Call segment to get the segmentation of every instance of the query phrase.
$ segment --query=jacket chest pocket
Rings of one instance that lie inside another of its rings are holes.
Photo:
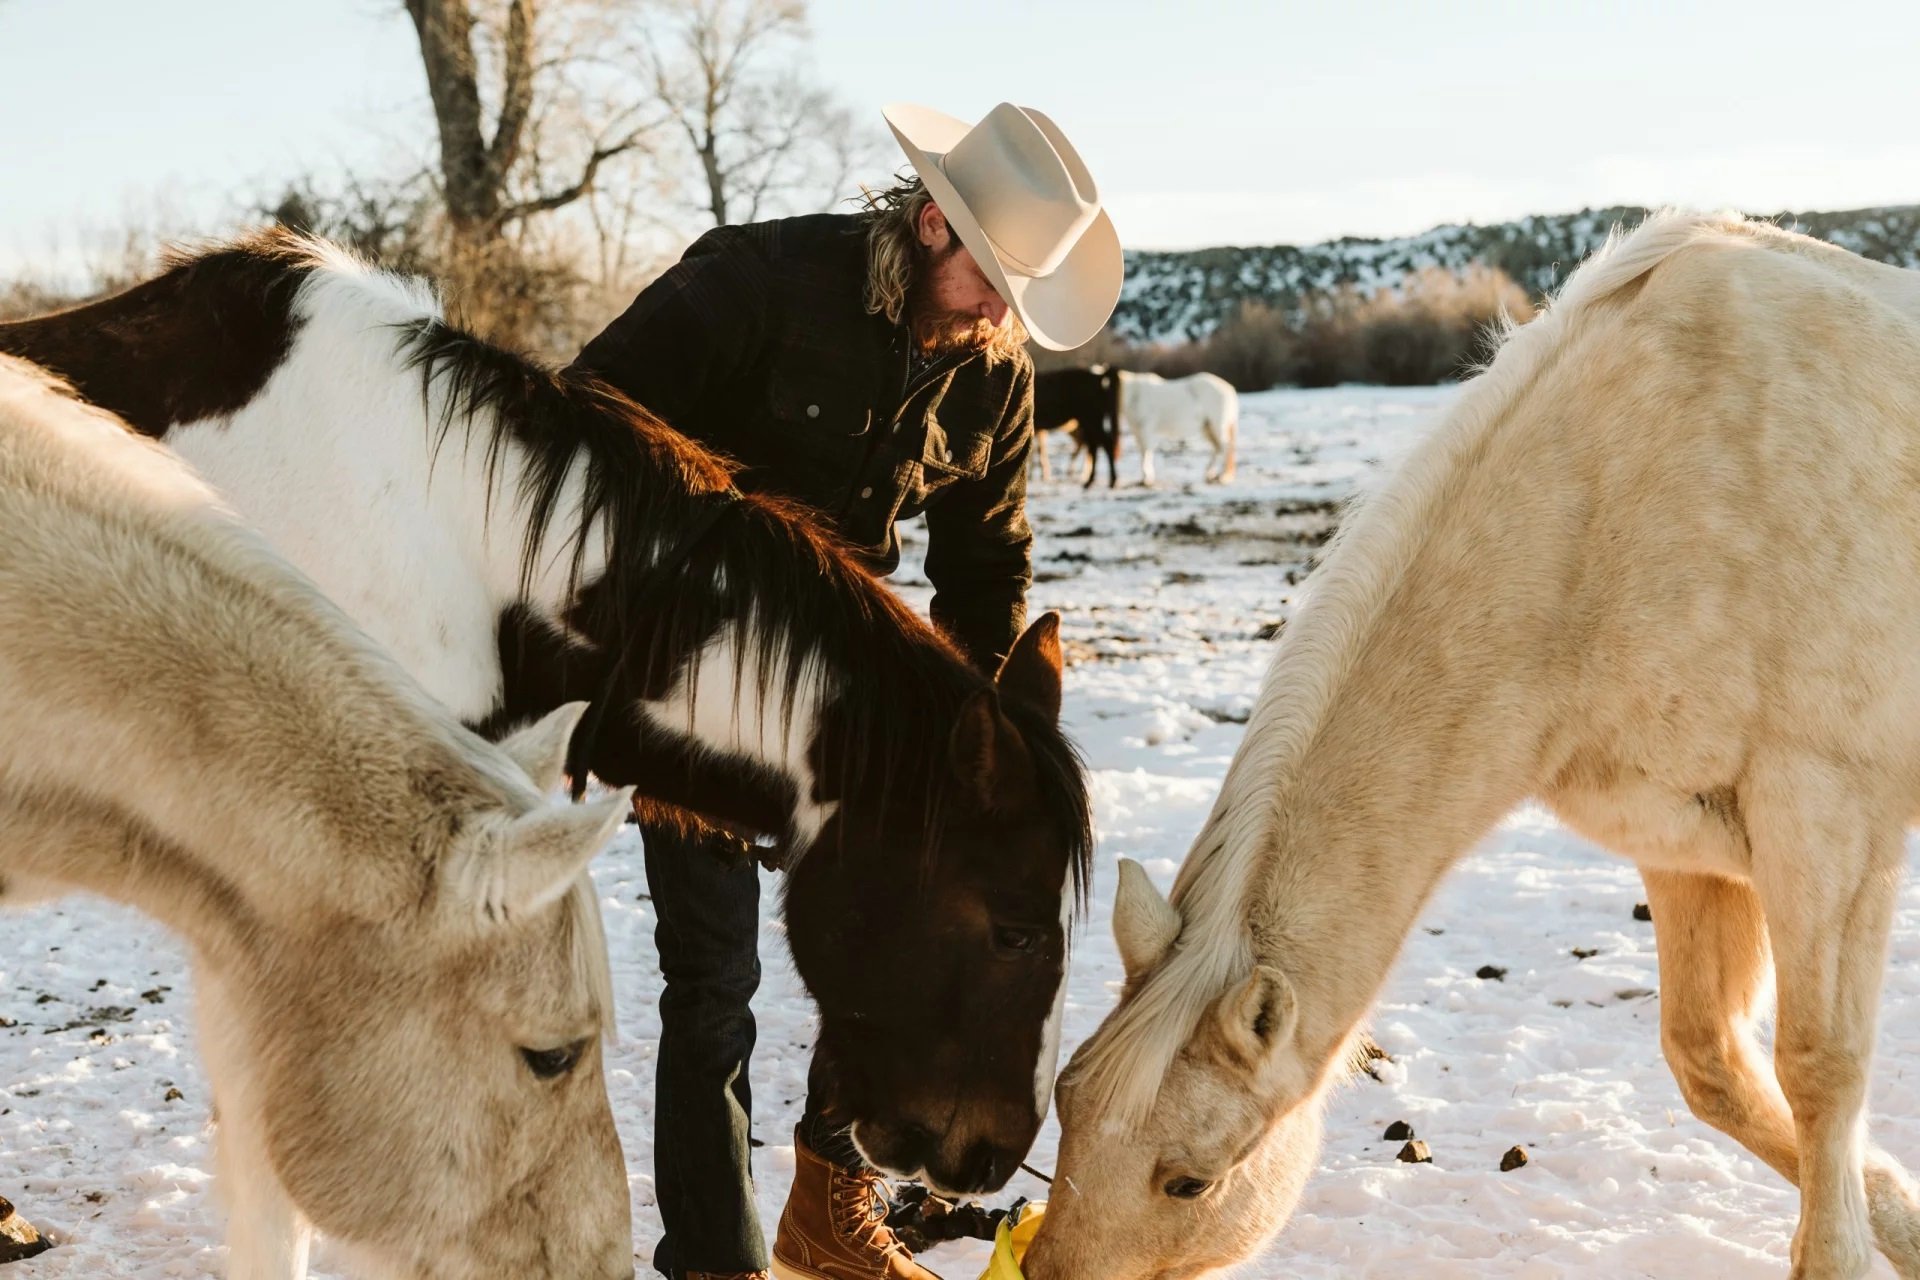
[[[772,417],[799,438],[826,442],[848,440],[866,435],[872,429],[873,417],[868,401],[844,383],[818,372],[775,370],[769,382],[769,410]]]
[[[920,458],[920,487],[922,499],[956,481],[982,479],[990,465],[992,440],[990,434],[947,429],[930,414],[926,424],[926,435]]]

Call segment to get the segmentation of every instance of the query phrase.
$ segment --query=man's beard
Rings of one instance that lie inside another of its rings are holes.
[[[986,351],[1007,335],[1005,329],[974,313],[964,311],[914,312],[912,327],[916,344],[922,353],[929,356]]]
[[[976,313],[956,310],[935,310],[931,305],[931,282],[940,264],[960,247],[956,236],[947,252],[923,262],[909,293],[907,311],[910,329],[917,348],[925,357],[986,352],[990,363],[1006,357],[1025,346],[1029,336],[1018,316],[1009,310],[1004,324],[997,325]]]

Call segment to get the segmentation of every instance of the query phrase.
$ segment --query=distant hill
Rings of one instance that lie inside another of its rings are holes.
[[[1646,209],[1620,206],[1554,215],[1536,215],[1501,224],[1441,226],[1417,235],[1386,240],[1346,238],[1309,246],[1222,247],[1178,252],[1129,252],[1126,256],[1126,280],[1112,323],[1115,334],[1130,341],[1177,342],[1204,337],[1248,298],[1282,305],[1300,294],[1350,284],[1366,291],[1393,284],[1406,274],[1433,265],[1459,269],[1479,260],[1501,268],[1537,297],[1550,291],[1621,222],[1631,227],[1646,215]],[[1773,214],[1769,218],[1873,258],[1909,267],[1920,267],[1920,204],[1846,211]]]

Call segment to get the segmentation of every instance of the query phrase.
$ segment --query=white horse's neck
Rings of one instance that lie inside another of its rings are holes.
[[[402,848],[430,801],[411,792],[411,767],[440,763],[478,788],[513,787],[464,752],[458,726],[361,637],[320,594],[216,509],[211,493],[157,449],[132,440],[118,425],[47,393],[0,403],[0,521],[8,530],[8,563],[0,578],[0,614],[9,620],[1,648],[0,719],[17,731],[0,736],[0,781],[21,806],[66,798],[98,828],[151,832],[153,848],[204,862],[193,874],[233,886],[249,901],[317,899],[388,901],[400,868],[377,853]],[[41,863],[25,874],[126,897],[125,874],[158,872],[159,862],[77,845],[64,854],[43,842]],[[308,855],[323,846],[369,853],[360,866]]]

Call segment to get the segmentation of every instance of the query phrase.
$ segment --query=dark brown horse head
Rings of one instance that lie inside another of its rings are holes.
[[[948,1193],[980,1193],[1003,1186],[1026,1154],[1045,1116],[1051,1092],[1068,950],[1067,919],[1088,843],[1085,795],[1076,761],[1057,731],[1062,665],[1056,614],[1035,622],[1011,652],[996,681],[965,696],[946,722],[924,727],[939,743],[938,776],[916,780],[937,795],[937,828],[930,831],[918,786],[896,789],[878,805],[843,804],[788,875],[786,907],[793,960],[821,1010],[815,1086],[825,1088],[831,1114],[853,1124],[854,1141],[871,1162],[894,1173],[916,1175]]]

